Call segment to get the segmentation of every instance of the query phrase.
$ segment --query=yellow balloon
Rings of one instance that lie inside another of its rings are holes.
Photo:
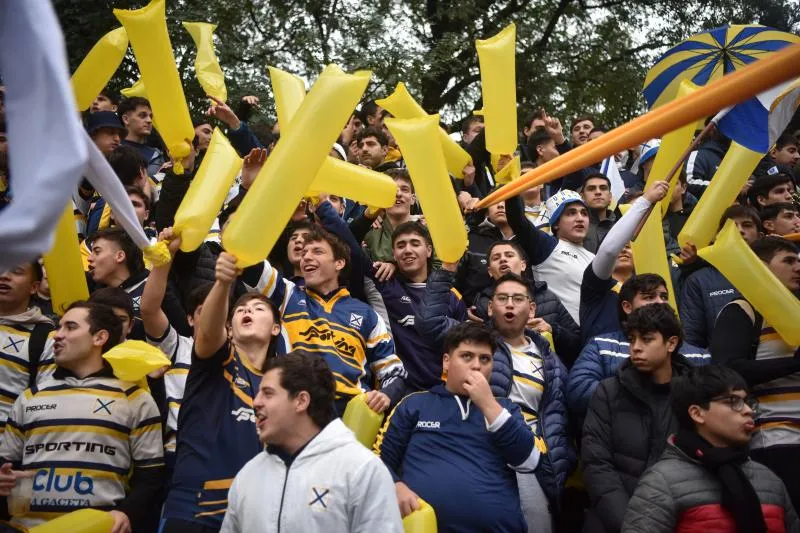
[[[233,182],[242,167],[242,160],[219,128],[215,128],[210,140],[206,154],[189,188],[176,213],[173,226],[175,233],[181,236],[181,251],[188,252],[195,250],[206,238]]]
[[[717,236],[715,243],[698,251],[698,255],[716,267],[741,293],[748,302],[754,307],[788,344],[800,346],[800,323],[797,319],[800,314],[800,302],[755,254],[741,236],[734,221],[728,220]]]
[[[308,191],[309,196],[317,196],[321,193],[333,193],[375,207],[388,207],[394,204],[396,195],[396,183],[385,174],[345,162],[335,157],[327,156]],[[279,124],[282,133],[289,131],[291,121],[306,95],[304,81],[298,77],[274,67],[269,67]]]
[[[275,100],[277,117],[280,130],[283,134],[289,126],[291,119],[299,108],[306,95],[306,90],[304,81],[297,76],[274,67],[268,66],[269,73],[273,88],[273,93]]]
[[[404,533],[437,533],[438,527],[435,512],[433,508],[422,498],[418,498],[420,509],[409,514],[403,520],[403,525]]]
[[[183,174],[183,168],[180,163],[192,150],[191,141],[195,135],[176,65],[166,25],[164,0],[152,0],[147,6],[137,10],[128,10],[114,9],[113,12],[127,30],[144,84],[148,87],[148,97],[151,107],[160,127],[159,132],[175,162],[173,167],[176,174]]]
[[[197,48],[197,53],[195,61],[195,70],[196,76],[201,86],[206,93],[224,102],[227,102],[227,92],[224,76],[214,49],[213,40],[213,32],[218,25],[202,22],[182,22],[183,26],[190,34]]]
[[[116,71],[125,55],[128,47],[128,37],[125,28],[121,27],[104,34],[92,48],[73,74],[71,81],[79,111],[86,110],[106,85]]]
[[[657,274],[665,280],[670,304],[677,313],[678,309],[676,302],[662,228],[662,220],[659,212],[654,209],[649,215],[638,236],[631,244],[634,266],[637,275],[648,273]],[[624,214],[630,205],[624,205],[619,207]]]
[[[116,377],[121,380],[136,383],[142,388],[149,391],[149,387],[146,378],[147,374],[171,364],[169,358],[159,349],[143,341],[133,340],[128,340],[112,348],[103,354],[103,358],[110,364]]]
[[[317,196],[321,193],[332,193],[374,207],[387,208],[393,205],[396,199],[397,186],[393,179],[387,175],[373,170],[346,162],[334,157],[328,156],[325,160],[309,189],[309,195]]]
[[[476,40],[476,45],[480,68],[483,103],[482,115],[484,116],[486,145],[488,151],[494,154],[513,154],[516,150],[518,142],[517,135],[517,119],[515,77],[515,49],[516,29],[515,24],[511,23],[494,36],[484,40]]]
[[[291,130],[282,134],[280,139],[222,236],[223,247],[238,258],[238,266],[245,267],[263,261],[277,240],[301,199],[306,193],[367,85],[370,78],[370,72],[358,72],[348,75],[334,65],[329,65],[323,71],[293,118]]]
[[[140,77],[131,87],[121,90],[121,94],[127,98],[138,97],[147,98],[147,94],[146,89],[143,82]]]
[[[51,294],[53,311],[59,315],[63,315],[69,305],[75,301],[88,299],[89,293],[80,253],[78,239],[76,231],[72,203],[69,202],[62,214],[56,227],[54,243],[50,251],[44,254],[43,258]]]
[[[86,508],[88,509],[82,509],[66,514],[30,529],[28,533],[62,533],[66,532],[75,533],[109,533],[114,525],[114,518],[107,512]]]
[[[502,185],[510,182],[517,178],[521,175],[521,165],[520,156],[515,156],[510,163],[509,163],[494,175],[495,182]],[[491,157],[493,166],[497,167],[494,160],[496,156],[493,153]]]
[[[666,174],[672,169],[693,141],[696,123],[686,125],[663,136],[645,187],[645,191],[656,181],[662,180],[670,182],[670,188],[668,193],[661,203],[662,216],[666,216],[674,188],[677,183],[677,179],[680,173],[680,167],[671,177]],[[683,80],[678,88],[677,98],[681,98],[695,92],[699,87],[687,80]]]
[[[456,262],[460,259],[467,247],[467,234],[453,188],[447,172],[444,155],[437,140],[439,128],[439,115],[428,115],[420,118],[409,119],[386,118],[385,122],[401,149],[425,217],[437,255],[443,262]]]
[[[358,441],[362,443],[367,449],[372,449],[385,416],[381,413],[377,413],[367,406],[365,394],[361,394],[352,398],[348,403],[342,417],[342,421],[355,435]]]
[[[428,115],[409,93],[404,84],[399,82],[393,93],[384,99],[376,100],[377,104],[391,113],[394,117],[403,119],[420,118]],[[471,156],[443,130],[439,127],[438,136],[445,158],[447,171],[457,178],[463,179],[463,170],[471,161]]]
[[[742,187],[765,154],[753,151],[733,141],[706,190],[695,207],[678,236],[679,245],[683,246],[689,241],[698,249],[707,246],[713,239],[716,234],[723,213],[735,200]]]

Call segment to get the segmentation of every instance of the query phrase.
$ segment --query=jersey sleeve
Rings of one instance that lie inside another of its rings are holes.
[[[411,394],[402,400],[394,409],[386,420],[378,435],[374,447],[374,452],[379,456],[390,472],[394,482],[401,481],[401,471],[405,452],[417,423],[418,413],[412,404],[416,403],[413,399],[417,394]]]
[[[44,347],[38,364],[36,378],[36,385],[39,386],[46,380],[50,378],[56,370],[56,366],[54,358],[54,337],[56,332],[52,331],[48,336],[47,340]]]
[[[162,431],[161,418],[155,402],[148,392],[134,385],[126,391],[129,405],[132,414],[130,440],[132,462],[135,468],[147,468],[164,466]]]
[[[3,461],[11,462],[16,469],[21,465],[23,457],[24,441],[24,434],[23,430],[24,420],[25,405],[31,396],[31,390],[27,389],[21,394],[17,398],[12,408],[5,426],[5,430],[0,437],[2,441],[0,444],[0,457]]]
[[[380,385],[380,389],[389,396],[393,404],[401,399],[405,391],[403,384],[407,373],[402,362],[395,352],[394,342],[382,318],[373,310],[374,326],[370,332],[366,342],[367,358],[371,371]]]
[[[278,270],[272,266],[268,260],[263,261],[263,268],[256,284],[253,288],[273,301],[279,308],[283,312],[285,302],[289,294],[290,296],[295,287],[294,283],[284,278]]]

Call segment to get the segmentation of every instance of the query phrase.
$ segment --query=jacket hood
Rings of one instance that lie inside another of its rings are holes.
[[[306,446],[297,457],[296,462],[300,462],[305,459],[328,453],[336,449],[353,444],[357,444],[360,446],[351,430],[345,426],[340,418],[336,418],[327,424]]]
[[[40,309],[34,306],[22,313],[15,315],[0,317],[0,325],[5,325],[9,326],[16,325],[31,325],[41,323],[53,325],[53,321],[42,313]]]

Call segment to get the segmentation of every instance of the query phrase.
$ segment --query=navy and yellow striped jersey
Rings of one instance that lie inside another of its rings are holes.
[[[35,471],[30,512],[26,516],[12,516],[12,523],[26,527],[31,527],[81,508],[112,510],[124,498],[132,469],[163,467],[163,447],[159,412],[151,395],[134,384],[116,379],[107,365],[103,370],[81,380],[60,368],[39,386],[27,389],[17,399],[10,414],[0,452],[2,459],[13,463],[16,469]]]
[[[227,492],[237,472],[263,449],[256,431],[253,402],[263,375],[226,342],[210,359],[199,359],[193,354],[178,417],[177,450],[173,476],[163,515],[166,520],[177,519],[199,523],[212,528],[220,528],[227,508]]]
[[[396,354],[393,340],[383,320],[368,304],[351,297],[347,289],[340,288],[329,295],[320,295],[308,287],[303,288],[284,278],[266,261],[256,288],[275,302],[282,314],[281,348],[287,352],[296,349],[302,349],[323,356],[334,375],[336,382],[336,399],[342,400],[372,389],[381,389],[395,404],[404,394],[406,372],[402,362]]]
[[[0,441],[2,439],[7,419],[14,403],[19,395],[29,386],[30,374],[30,345],[32,328],[25,325],[8,323],[0,325]],[[42,368],[44,354],[52,351],[54,332],[50,332],[40,359],[39,369]]]

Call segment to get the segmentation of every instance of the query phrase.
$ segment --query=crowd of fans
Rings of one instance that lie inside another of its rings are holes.
[[[168,244],[172,261],[164,266],[146,265],[141,251],[114,221],[114,209],[84,181],[73,196],[76,227],[91,297],[55,314],[40,260],[0,273],[0,495],[7,496],[7,531],[20,531],[85,506],[111,512],[115,532],[402,531],[401,518],[429,503],[442,532],[759,532],[800,531],[796,510],[800,497],[800,372],[798,346],[788,344],[716,268],[699,258],[692,243],[680,248],[676,239],[728,149],[729,141],[716,133],[690,155],[669,200],[662,231],[670,259],[671,284],[656,274],[637,271],[630,243],[649,208],[669,195],[669,184],[659,180],[645,187],[659,144],[657,138],[614,157],[626,189],[623,198],[612,198],[610,177],[591,166],[481,211],[474,204],[497,187],[480,116],[469,117],[462,125],[461,143],[473,159],[453,186],[469,232],[469,246],[456,264],[438,260],[401,153],[383,122],[387,112],[369,100],[352,116],[329,155],[388,174],[398,186],[393,206],[376,210],[332,193],[302,200],[267,259],[242,271],[222,245],[221,234],[278,141],[279,130],[247,125],[258,98],[243,97],[236,112],[218,99],[195,125],[194,149],[179,176],[155,130],[149,101],[102,91],[85,117],[86,129],[120,179],[147,235]],[[760,260],[794,295],[800,294],[799,250],[785,235],[800,233],[797,194],[798,138],[789,131],[783,133],[718,224],[732,220]],[[173,217],[204,157],[214,126],[220,126],[245,162],[205,242],[195,251],[182,253]],[[540,109],[525,119],[518,151],[526,171],[606,133],[591,116],[578,116],[566,132],[559,120]],[[126,339],[145,340],[168,355],[172,365],[148,376],[148,389],[116,378],[102,354]],[[360,444],[339,419],[349,400],[363,393],[370,410],[387,415],[372,452]],[[13,201],[14,179],[7,171],[4,130],[0,135],[1,206]],[[15,505],[27,485],[29,506]],[[623,217],[616,202],[631,204]]]

